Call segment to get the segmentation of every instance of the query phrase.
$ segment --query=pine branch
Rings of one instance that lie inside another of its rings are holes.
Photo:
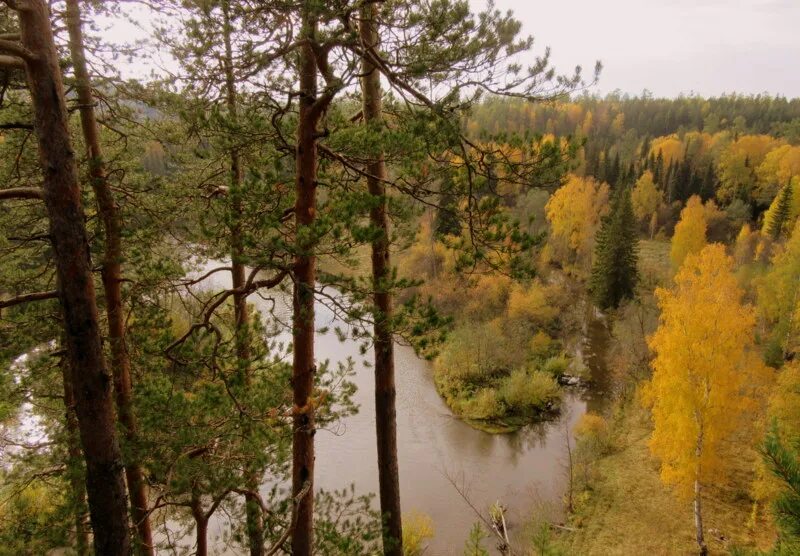
[[[9,40],[0,39],[0,51],[10,55],[15,56],[29,62],[34,62],[38,60],[38,57],[32,52],[17,42]]]
[[[25,63],[23,59],[18,57],[6,55],[0,55],[0,68],[8,69],[23,70],[25,69]]]
[[[24,294],[14,297],[8,299],[0,300],[0,309],[2,309],[25,303],[56,298],[59,294],[55,289],[50,291],[47,291]]]
[[[17,187],[19,188],[0,189],[0,200],[15,199],[43,199],[43,190],[38,187]]]

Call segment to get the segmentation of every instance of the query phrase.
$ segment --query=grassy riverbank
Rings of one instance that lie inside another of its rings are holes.
[[[560,531],[556,541],[565,554],[606,556],[640,554],[661,555],[696,554],[691,501],[681,500],[660,481],[658,465],[649,452],[647,442],[652,431],[648,413],[635,401],[629,401],[618,411],[610,429],[611,452],[588,464],[588,479],[576,495],[575,511],[569,519],[569,531]],[[735,460],[735,471],[729,481],[709,487],[704,509],[707,540],[711,554],[729,554],[734,547],[763,549],[772,545],[775,533],[762,508],[755,506],[749,492],[755,453],[740,451],[730,456]]]

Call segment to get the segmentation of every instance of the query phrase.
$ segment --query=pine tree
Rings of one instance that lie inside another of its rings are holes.
[[[779,480],[783,487],[773,503],[773,508],[780,534],[781,544],[800,541],[800,493],[800,465],[797,460],[800,456],[795,448],[788,446],[780,437],[776,424],[767,435],[763,447],[763,456],[773,476]]]
[[[637,226],[629,188],[621,188],[613,198],[610,214],[604,218],[596,236],[595,257],[590,283],[590,289],[594,302],[602,309],[618,307],[623,299],[632,298],[638,278],[637,264],[638,260],[637,245],[638,247]]]
[[[620,160],[619,153],[616,153],[614,159],[613,164],[611,169],[613,173],[609,176],[610,180],[610,186],[615,187],[619,184],[621,176],[621,165]]]
[[[768,226],[767,231],[769,235],[773,240],[777,240],[781,235],[784,228],[790,216],[792,200],[792,189],[791,185],[787,184],[781,190],[778,197],[776,207]]]
[[[702,181],[700,193],[701,198],[706,199],[713,197],[716,187],[716,176],[713,163],[709,163]]]
[[[657,156],[653,165],[651,165],[654,174],[654,178],[655,182],[663,187],[664,185],[664,161],[663,154],[660,150]]]

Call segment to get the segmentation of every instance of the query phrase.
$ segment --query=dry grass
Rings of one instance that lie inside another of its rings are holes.
[[[643,284],[652,286],[667,284],[672,275],[672,270],[669,256],[670,248],[670,241],[652,240],[643,239],[639,241],[639,271]]]
[[[615,555],[647,555],[651,556],[697,554],[691,502],[681,501],[659,480],[658,465],[648,452],[647,443],[651,429],[647,413],[642,409],[631,406],[616,427],[620,449],[595,464],[596,476],[591,480],[592,489],[573,517],[572,524],[577,530],[560,537],[567,554],[608,556]],[[767,548],[773,543],[774,531],[768,519],[761,514],[753,523],[752,515],[753,505],[748,493],[752,475],[752,454],[748,457],[735,457],[735,469],[730,482],[708,490],[704,510],[706,538],[711,554],[728,554],[733,546]]]

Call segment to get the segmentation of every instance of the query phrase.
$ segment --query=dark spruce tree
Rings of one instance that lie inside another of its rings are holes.
[[[767,230],[769,235],[773,240],[777,240],[781,235],[784,228],[788,222],[791,210],[792,198],[792,188],[789,183],[780,190],[775,211],[769,224]]]
[[[632,298],[638,278],[637,264],[638,258],[638,239],[636,231],[637,226],[631,199],[630,188],[618,188],[612,200],[611,211],[603,220],[596,236],[595,257],[590,280],[590,293],[595,304],[603,310],[618,307],[622,300]]]

